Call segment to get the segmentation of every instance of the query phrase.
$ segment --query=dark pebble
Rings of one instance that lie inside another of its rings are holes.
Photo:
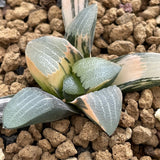
[[[108,53],[108,52],[107,48],[101,48],[101,53],[104,54]]]
[[[1,137],[2,137],[4,141],[4,145],[6,146],[12,143],[16,142],[17,136],[19,135],[13,135],[9,137],[5,136],[6,135],[1,135]]]
[[[24,71],[24,70],[26,67],[19,66],[16,70],[15,73],[19,75],[23,75]]]
[[[57,6],[61,8],[63,6],[61,4],[61,0],[57,0]]]
[[[76,149],[78,153],[77,152],[78,155],[83,152],[88,151],[91,153],[94,152],[94,151],[91,146],[91,143],[90,143],[87,148],[84,148],[79,146],[75,146]]]

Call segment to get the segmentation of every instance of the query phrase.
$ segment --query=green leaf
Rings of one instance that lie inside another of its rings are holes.
[[[44,122],[42,123],[58,120],[76,113],[78,112],[69,105],[65,104],[64,102],[50,94],[45,92],[38,88],[32,87],[34,88],[25,88],[18,92],[7,105],[4,110],[3,117],[3,126],[10,129],[13,128],[18,128],[34,124]]]
[[[121,68],[120,66],[114,63],[101,58],[95,57],[91,57],[93,58],[85,58],[78,61],[73,65],[73,72],[80,78],[82,85],[87,91],[88,88],[88,92],[94,91],[110,85],[116,77],[119,72]]]
[[[68,101],[70,101],[81,95],[85,93],[85,89],[83,88],[81,83],[79,79],[74,75],[70,75],[66,76],[63,82],[63,94],[64,98]]]
[[[89,118],[100,126],[108,135],[112,135],[116,128],[117,128],[120,118],[121,111],[122,105],[122,95],[121,91],[118,87],[114,86],[110,86],[110,87],[102,89],[102,90],[89,93],[89,94],[84,95],[77,98],[73,101],[71,103],[75,105],[85,113],[88,117]]]
[[[94,34],[96,21],[97,17],[97,5],[95,4],[93,4],[82,10],[72,22],[66,29],[66,35],[65,35],[67,40],[73,45],[82,53],[83,53],[84,57],[89,57],[91,54],[91,50],[94,38]]]
[[[73,18],[77,16],[81,10],[82,11],[85,7],[86,8],[88,4],[88,0],[62,0],[62,12],[64,23],[66,29],[71,22],[72,22]]]
[[[34,78],[37,82],[42,88],[44,90],[56,96],[61,97],[62,95],[62,90],[63,80],[65,76],[71,72],[71,68],[74,63],[78,60],[82,58],[82,57],[79,51],[74,47],[66,40],[65,39],[51,36],[46,36],[30,41],[28,44],[26,48],[26,59],[28,67],[30,71]]]
[[[132,54],[120,57],[114,60],[112,60],[123,67],[117,77],[113,83],[114,85],[118,85],[121,89],[123,91],[130,91],[128,92],[140,90],[154,86],[159,85],[160,83],[160,54],[156,53],[134,53],[136,54]]]

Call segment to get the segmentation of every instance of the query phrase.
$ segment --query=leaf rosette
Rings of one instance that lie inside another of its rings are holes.
[[[97,15],[97,8],[96,3],[87,7],[88,1],[84,0],[79,1],[75,0],[62,0],[63,17],[66,31],[65,38],[61,38],[50,36],[45,36],[31,41],[27,44],[26,51],[26,61],[29,69],[32,75],[42,89],[34,87],[27,87],[12,97],[0,98],[0,109],[5,107],[3,114],[3,126],[6,128],[18,128],[38,123],[58,120],[71,115],[81,113],[81,111],[90,119],[102,128],[108,135],[112,135],[117,127],[120,119],[122,104],[122,91],[133,91],[157,85],[160,83],[160,54],[152,53],[138,53],[122,56],[111,61],[95,57],[91,57],[91,50],[94,37],[94,33]]]

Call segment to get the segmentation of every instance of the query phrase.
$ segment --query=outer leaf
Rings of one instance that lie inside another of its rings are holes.
[[[84,57],[89,57],[90,55],[93,42],[94,37],[94,33],[97,16],[97,6],[98,5],[94,4],[86,8],[81,11],[78,15],[66,29],[66,35],[65,35],[69,42],[73,45],[82,53],[83,53]]]
[[[0,7],[5,7],[6,3],[5,0],[0,0]]]
[[[94,91],[99,89],[110,85],[113,81],[119,72],[121,68],[120,66],[116,64],[101,58],[95,57],[91,57],[93,58],[88,58],[82,59],[77,62],[73,65],[73,72],[80,78],[82,85],[85,89],[88,89],[88,92]]]
[[[72,22],[73,18],[77,16],[80,11],[87,7],[88,3],[88,0],[62,0],[62,12],[64,23],[66,29],[71,22]]]
[[[68,116],[73,114],[77,112],[71,108],[72,107],[66,104],[62,101],[54,96],[43,91],[38,88],[32,87],[34,88],[27,88],[23,89],[14,96],[10,102],[9,102],[4,110],[3,121],[3,126],[6,128],[17,128],[27,126],[31,124],[48,122],[60,119]]]
[[[0,100],[0,123],[2,123],[2,119],[3,111],[7,104],[12,98],[14,96],[8,96],[4,97],[1,97]]]
[[[85,93],[85,89],[83,88],[81,83],[79,79],[74,75],[69,75],[67,76],[66,76],[63,82],[63,95],[66,100],[70,101],[81,95]]]
[[[118,85],[121,89],[123,91],[130,91],[141,90],[148,87],[155,86],[160,84],[160,54],[156,53],[135,53],[137,54],[132,54],[121,57],[113,61],[122,66],[122,68],[120,72],[117,77],[113,83],[113,84]]]
[[[69,74],[71,70],[71,66],[78,60],[82,58],[82,57],[79,51],[75,48],[66,40],[65,39],[51,36],[46,36],[30,41],[32,42],[29,42],[26,48],[26,58],[28,67],[31,73],[37,82],[44,90],[57,96],[61,97],[61,94],[63,82],[65,75]]]
[[[110,87],[102,89],[103,90],[92,92],[83,96],[81,96],[75,99],[72,103],[79,107],[88,117],[96,123],[106,132],[110,135],[113,134],[113,133],[117,127],[120,119],[121,110],[122,106],[122,95],[121,91],[118,87],[114,86],[110,86]]]

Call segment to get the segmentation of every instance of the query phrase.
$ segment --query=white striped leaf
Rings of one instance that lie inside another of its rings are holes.
[[[156,53],[134,53],[136,54],[125,55],[127,56],[122,56],[114,60],[112,60],[123,67],[117,77],[113,83],[114,85],[118,85],[121,89],[121,90],[126,92],[127,91],[131,92],[132,91],[140,90],[154,86],[159,85],[160,83],[160,54]]]
[[[83,10],[83,9],[87,7],[88,3],[88,0],[62,0],[62,12],[64,23],[66,29],[70,23],[71,23],[74,18],[75,17],[77,16],[79,12]]]
[[[82,58],[82,57],[79,51],[74,47],[66,40],[65,39],[51,36],[46,36],[30,41],[32,42],[29,42],[26,48],[26,59],[28,67],[30,71],[34,78],[37,82],[42,88],[44,90],[59,97],[62,97],[62,90],[63,80],[65,76],[71,72],[71,68],[74,63],[78,60]]]
[[[114,63],[101,58],[96,57],[92,57],[90,58],[85,58],[78,61],[74,64],[72,68],[73,72],[79,77],[83,87],[89,92],[97,90],[105,87],[110,85],[116,77],[119,72],[121,68],[120,66]]]
[[[74,46],[82,53],[83,53],[84,57],[89,57],[91,54],[91,50],[94,38],[94,34],[96,22],[97,16],[97,5],[95,4],[93,4],[84,9],[77,15],[72,22],[66,29],[66,33],[65,35],[67,40]]]
[[[121,111],[122,105],[122,95],[121,91],[118,87],[114,86],[110,86],[110,87],[102,89],[102,90],[89,93],[89,94],[84,95],[77,98],[73,101],[71,103],[79,107],[88,117],[89,118],[100,126],[108,135],[112,135],[116,128],[117,128],[120,118]]]
[[[14,128],[18,128],[34,124],[44,122],[42,123],[58,120],[76,113],[78,113],[70,106],[64,103],[64,102],[50,94],[45,92],[38,88],[34,87],[33,88],[29,87],[31,88],[25,88],[23,89],[15,95],[7,105],[4,110],[3,115],[3,125],[4,127],[9,129]]]

